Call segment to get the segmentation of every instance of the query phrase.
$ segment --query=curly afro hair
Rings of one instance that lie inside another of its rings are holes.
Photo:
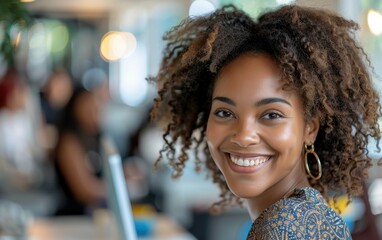
[[[370,64],[366,54],[353,38],[358,25],[332,13],[321,10],[291,5],[263,14],[256,21],[230,4],[207,16],[187,19],[167,33],[164,38],[167,43],[158,76],[150,78],[158,83],[158,96],[154,101],[152,118],[164,124],[165,132],[163,136],[165,143],[158,160],[167,159],[173,168],[174,178],[181,175],[186,163],[189,159],[195,160],[198,169],[203,162],[211,172],[213,182],[218,184],[221,190],[221,199],[216,205],[223,208],[240,200],[230,192],[223,176],[211,158],[205,142],[205,134],[211,103],[211,97],[215,79],[221,68],[240,55],[247,53],[264,53],[272,56],[280,67],[284,89],[296,92],[303,101],[306,121],[318,116],[321,124],[315,144],[316,152],[320,156],[322,167],[322,176],[319,180],[309,179],[311,186],[317,189],[326,197],[333,193],[345,193],[351,196],[361,193],[363,183],[367,178],[367,171],[371,164],[367,148],[369,137],[374,138],[378,144],[381,137],[378,121],[382,114],[379,98],[373,86],[368,68]],[[177,144],[182,145],[179,154],[176,149]]]

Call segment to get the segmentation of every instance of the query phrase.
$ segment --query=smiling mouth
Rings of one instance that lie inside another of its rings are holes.
[[[239,166],[246,167],[258,166],[262,164],[270,159],[270,156],[265,156],[247,157],[242,157],[231,154],[228,154],[231,161],[235,164]]]

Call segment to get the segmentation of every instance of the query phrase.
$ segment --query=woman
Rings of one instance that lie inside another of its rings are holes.
[[[55,152],[55,165],[58,183],[61,189],[61,201],[59,204],[56,215],[77,215],[90,214],[94,208],[104,205],[106,197],[106,189],[104,181],[102,179],[102,159],[100,153],[101,149],[100,142],[102,134],[101,123],[101,113],[105,102],[97,95],[95,91],[88,91],[81,88],[75,90],[65,109],[64,114],[59,129],[59,137]]]
[[[196,154],[196,161],[199,166],[203,161],[211,172],[213,181],[221,187],[221,201],[215,205],[223,208],[235,202],[244,202],[254,223],[248,235],[248,239],[350,239],[350,233],[343,220],[334,210],[330,208],[324,199],[346,193],[349,197],[360,193],[371,162],[366,149],[369,135],[379,141],[381,134],[377,121],[381,114],[381,107],[364,61],[365,57],[362,50],[352,37],[351,32],[358,28],[355,23],[321,10],[292,6],[288,6],[263,14],[256,22],[233,6],[227,6],[208,16],[187,20],[166,35],[167,44],[159,75],[152,79],[157,81],[159,89],[152,116],[165,125],[164,144],[159,161],[166,157],[174,170],[175,176],[180,176],[192,149]],[[182,145],[179,155],[175,149],[177,142]],[[205,150],[205,159],[197,154],[201,150]]]

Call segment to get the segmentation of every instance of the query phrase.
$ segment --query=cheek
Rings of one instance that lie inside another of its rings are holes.
[[[269,132],[266,134],[268,137],[268,142],[271,146],[273,148],[281,154],[284,155],[295,155],[300,154],[302,148],[303,142],[303,127],[297,123],[288,123],[288,124],[281,126],[273,128],[268,129]]]
[[[287,125],[277,128],[273,129],[274,133],[274,136],[277,136],[278,141],[281,143],[286,143],[295,139],[298,138],[298,135],[293,126],[290,126],[293,124],[287,124]]]
[[[206,140],[208,147],[211,153],[212,151],[213,153],[215,146],[216,136],[216,132],[213,126],[213,124],[209,124],[211,123],[208,121],[206,131]]]
[[[209,153],[213,161],[218,169],[223,172],[222,169],[223,164],[223,159],[218,150],[218,145],[215,144],[217,143],[213,141],[209,141],[207,137],[207,144],[209,151]]]
[[[218,156],[219,144],[220,144],[222,140],[221,139],[222,137],[221,132],[216,124],[214,124],[210,121],[209,120],[207,124],[206,135],[206,139],[207,145],[209,149],[211,156],[215,162],[217,162]]]
[[[225,136],[227,133],[227,129],[226,124],[222,124],[216,121],[216,120],[213,115],[212,117],[211,114],[207,122],[206,132],[206,136],[207,140],[212,146],[216,147],[224,141]]]

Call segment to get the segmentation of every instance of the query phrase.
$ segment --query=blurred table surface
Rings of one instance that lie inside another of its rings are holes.
[[[29,240],[91,240],[120,240],[116,226],[116,224],[103,220],[95,220],[89,217],[77,216],[71,216],[69,217],[59,217],[40,219],[35,219],[28,229],[28,234]],[[197,240],[190,233],[186,232],[183,228],[170,218],[164,215],[158,215],[152,218],[153,222],[153,233],[149,236],[139,237],[140,240]]]

